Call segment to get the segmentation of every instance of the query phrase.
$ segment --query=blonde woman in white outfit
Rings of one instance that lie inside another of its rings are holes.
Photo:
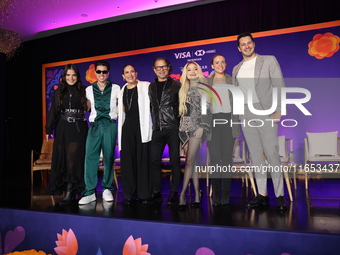
[[[152,124],[150,112],[150,102],[148,92],[149,82],[136,80],[138,74],[133,66],[129,64],[124,67],[122,73],[122,77],[127,82],[120,91],[118,99],[119,116],[118,127],[118,144],[120,152],[122,183],[125,204],[130,205],[134,198],[143,201],[151,195],[151,178],[149,168],[149,145],[152,135]]]

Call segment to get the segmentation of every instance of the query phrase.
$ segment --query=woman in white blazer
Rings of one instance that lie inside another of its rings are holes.
[[[133,66],[129,64],[124,67],[122,73],[123,79],[127,82],[120,91],[118,99],[118,114],[119,118],[118,125],[118,145],[120,152],[121,173],[122,179],[122,186],[124,197],[124,203],[130,205],[134,198],[142,201],[151,196],[151,178],[149,168],[149,145],[152,135],[152,122],[150,112],[150,102],[148,92],[149,82],[136,80],[138,74]]]

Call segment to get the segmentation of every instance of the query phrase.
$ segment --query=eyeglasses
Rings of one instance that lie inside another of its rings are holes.
[[[98,70],[94,71],[98,74],[104,73],[102,74],[106,74],[109,72],[106,70]]]
[[[155,66],[154,69],[158,71],[162,69],[166,70],[170,67],[166,65],[162,65],[164,66]]]

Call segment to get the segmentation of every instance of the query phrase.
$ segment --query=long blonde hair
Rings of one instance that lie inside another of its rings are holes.
[[[199,79],[198,82],[206,83],[206,79],[203,75],[202,70],[199,64],[195,62],[188,62],[184,67],[182,71],[182,74],[180,79],[182,83],[181,87],[179,91],[179,116],[185,115],[186,114],[188,110],[186,106],[187,96],[188,91],[190,86],[190,81],[187,77],[187,67],[191,64],[195,64],[197,67],[198,71],[198,75]]]

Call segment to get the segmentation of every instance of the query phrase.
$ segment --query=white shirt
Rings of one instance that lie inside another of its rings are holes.
[[[245,98],[244,99],[245,104],[248,104],[248,95],[249,91],[252,91],[252,103],[259,103],[259,100],[255,92],[255,76],[255,65],[256,59],[257,57],[254,58],[248,61],[244,61],[240,68],[236,77],[239,83],[239,85],[244,94]]]

